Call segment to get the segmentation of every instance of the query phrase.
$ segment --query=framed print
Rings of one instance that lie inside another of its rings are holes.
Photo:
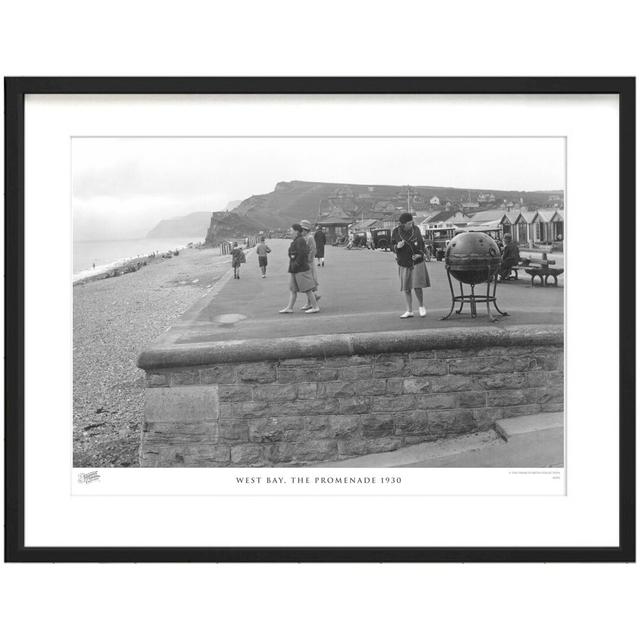
[[[293,561],[324,562],[635,561],[635,80],[631,78],[9,78],[5,79],[6,377],[6,558],[10,561]]]

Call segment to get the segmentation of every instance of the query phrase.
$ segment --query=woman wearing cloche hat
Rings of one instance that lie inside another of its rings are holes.
[[[322,297],[318,294],[318,276],[316,262],[315,258],[316,258],[317,249],[314,237],[314,235],[310,233],[312,226],[308,220],[304,219],[299,223],[302,228],[302,234],[308,246],[309,250],[308,258],[312,276],[315,281],[316,285],[313,290],[316,300],[318,300]],[[303,306],[302,310],[310,309],[309,302],[307,305]]]
[[[392,248],[396,255],[401,290],[405,294],[406,310],[400,317],[403,319],[415,317],[412,310],[412,289],[419,304],[419,317],[426,317],[426,310],[424,306],[422,289],[430,286],[430,281],[425,261],[425,243],[419,228],[414,225],[412,215],[408,212],[403,212],[399,219],[400,224],[393,229],[391,237]]]

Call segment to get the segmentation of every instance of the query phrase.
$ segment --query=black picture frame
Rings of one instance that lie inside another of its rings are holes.
[[[57,77],[5,78],[5,493],[5,562],[24,562],[635,562],[635,223],[635,77],[359,77]],[[620,310],[619,335],[620,339],[619,492],[619,545],[610,547],[302,547],[170,547],[25,547],[24,471],[25,457],[24,426],[24,304],[25,242],[24,225],[25,127],[24,112],[25,96],[29,94],[525,94],[617,94],[619,101],[620,260],[619,264]]]

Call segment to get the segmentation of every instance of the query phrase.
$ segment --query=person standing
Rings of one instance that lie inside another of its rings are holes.
[[[318,294],[318,285],[319,287],[317,267],[315,262],[316,254],[316,245],[314,237],[310,232],[311,228],[311,223],[307,220],[303,220],[299,223],[302,228],[302,235],[307,243],[309,251],[308,256],[308,260],[312,275],[316,285],[313,291],[317,301],[322,297]],[[307,304],[301,308],[305,311],[311,307]]]
[[[415,317],[412,310],[412,290],[415,295],[419,305],[419,311],[420,317],[426,317],[426,309],[424,305],[422,288],[430,287],[430,281],[425,260],[425,244],[421,232],[413,223],[413,218],[410,213],[406,212],[399,217],[399,225],[393,229],[391,236],[392,248],[396,255],[396,259],[400,281],[400,287],[405,296],[406,310],[400,317],[403,319]]]
[[[316,249],[317,267],[322,266],[323,268],[325,264],[324,260],[325,254],[326,236],[320,224],[316,224],[316,230],[313,236],[316,244]]]
[[[302,229],[301,225],[294,223],[291,228],[294,233],[294,238],[291,243],[288,251],[290,280],[289,285],[290,293],[288,305],[278,312],[284,314],[293,313],[298,291],[306,294],[309,308],[304,312],[308,314],[318,313],[320,310],[313,290],[316,284],[313,278],[308,259],[309,249],[306,241],[302,234]]]
[[[256,248],[256,252],[258,256],[258,263],[262,274],[262,278],[266,278],[266,270],[268,262],[267,258],[267,254],[271,252],[270,247],[266,246],[265,239],[262,235],[259,240],[259,243]]]
[[[234,272],[234,279],[240,279],[239,272],[241,264],[246,261],[244,253],[241,247],[239,247],[237,242],[234,242],[231,254],[232,260],[232,265]]]

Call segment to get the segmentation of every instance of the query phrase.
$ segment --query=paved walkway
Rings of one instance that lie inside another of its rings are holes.
[[[416,317],[404,320],[399,317],[404,310],[404,300],[399,288],[395,259],[393,253],[362,249],[350,250],[328,246],[326,250],[326,266],[319,269],[321,313],[308,315],[298,310],[306,301],[306,295],[299,295],[295,314],[279,314],[278,310],[287,305],[289,281],[287,251],[289,240],[269,240],[271,249],[267,278],[261,278],[255,253],[249,252],[239,280],[226,276],[213,292],[187,312],[172,332],[176,343],[184,343],[328,334],[452,327],[488,326],[492,324],[486,315],[486,308],[479,307],[479,318],[471,319],[467,306],[460,316],[454,314],[448,322],[439,320],[450,309],[450,293],[443,262],[428,262],[432,286],[425,290],[427,318]],[[564,275],[560,277],[560,287],[531,287],[528,279],[498,285],[498,304],[510,316],[501,318],[497,324],[505,326],[523,324],[563,324]],[[232,324],[220,323],[220,316],[238,314],[244,318]]]

